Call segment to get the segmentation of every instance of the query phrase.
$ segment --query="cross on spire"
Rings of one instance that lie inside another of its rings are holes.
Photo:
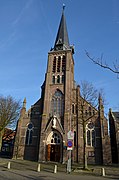
[[[63,12],[65,8],[65,4],[63,2]]]

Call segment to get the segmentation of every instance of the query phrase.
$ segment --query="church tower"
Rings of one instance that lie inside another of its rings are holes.
[[[53,48],[52,48],[48,54],[48,59],[46,75],[44,85],[44,91],[43,110],[41,128],[40,146],[39,151],[39,160],[41,161],[45,160],[62,162],[63,160],[63,148],[66,143],[67,136],[67,132],[72,129],[71,128],[71,113],[72,95],[72,91],[74,87],[74,62],[73,55],[74,51],[73,46],[70,46],[69,41],[66,23],[64,12],[64,8],[63,6],[62,14],[55,43]]]

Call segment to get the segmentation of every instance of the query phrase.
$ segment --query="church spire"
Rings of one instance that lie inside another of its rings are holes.
[[[63,7],[62,14],[59,26],[58,32],[56,38],[55,45],[54,46],[54,50],[65,50],[70,48],[68,34],[67,29],[66,22],[64,14],[65,5],[63,3]]]

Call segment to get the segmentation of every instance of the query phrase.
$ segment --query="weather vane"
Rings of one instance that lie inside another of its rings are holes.
[[[65,8],[65,4],[63,2],[63,11]]]

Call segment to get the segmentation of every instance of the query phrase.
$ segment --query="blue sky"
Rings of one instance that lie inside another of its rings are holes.
[[[65,14],[67,25],[70,44],[74,44],[75,48],[75,53],[74,57],[75,63],[75,79],[78,85],[84,80],[92,82],[97,89],[104,89],[106,101],[108,103],[105,108],[107,112],[110,107],[114,110],[119,110],[119,79],[117,79],[116,75],[107,70],[101,68],[95,65],[89,60],[85,54],[85,49],[94,57],[100,57],[103,52],[103,58],[109,65],[113,65],[113,61],[118,60],[119,63],[119,49],[118,51],[119,43],[119,0],[44,0],[0,0],[0,25],[1,23],[0,32],[0,94],[5,95],[11,95],[17,99],[23,100],[25,96],[27,100],[27,110],[32,105],[40,98],[41,90],[41,86],[44,80],[47,64],[47,58],[48,52],[54,45],[55,40],[61,16],[63,2],[66,5]]]

